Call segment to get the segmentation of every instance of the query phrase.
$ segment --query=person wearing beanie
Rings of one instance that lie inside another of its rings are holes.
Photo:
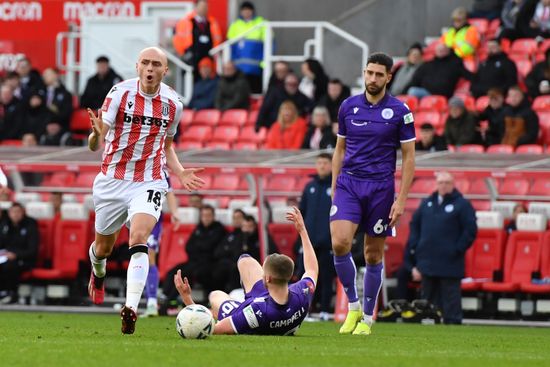
[[[214,70],[214,64],[211,58],[205,57],[198,62],[199,74],[199,79],[194,85],[192,98],[188,106],[189,108],[197,110],[214,108],[215,97],[218,87],[219,79]]]

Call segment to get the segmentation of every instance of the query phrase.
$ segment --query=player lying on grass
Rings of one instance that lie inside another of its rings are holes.
[[[245,293],[245,300],[241,302],[231,299],[227,293],[218,290],[210,293],[209,297],[212,313],[218,320],[215,326],[214,334],[250,334],[273,335],[292,335],[297,331],[308,312],[314,294],[318,273],[318,265],[316,256],[305,227],[302,215],[294,206],[292,211],[287,214],[286,218],[293,222],[302,240],[305,272],[301,280],[289,285],[294,268],[294,263],[287,255],[275,254],[269,255],[264,262],[263,267],[253,258],[246,254],[241,256],[238,262],[238,268]],[[182,279],[180,270],[174,277],[175,285],[185,305],[194,304],[191,294],[191,290],[187,278]]]

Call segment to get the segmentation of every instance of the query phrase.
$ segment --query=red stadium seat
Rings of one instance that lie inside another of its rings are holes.
[[[435,191],[436,187],[435,179],[429,178],[417,178],[419,179],[415,179],[411,186],[410,191],[410,193],[415,194],[430,194]]]
[[[180,136],[180,142],[192,141],[195,142],[200,142],[204,143],[210,140],[212,135],[212,126],[196,125],[192,125],[185,131]]]
[[[478,65],[476,61],[472,59],[465,59],[463,62],[465,68],[469,71],[473,73],[476,73],[478,68]]]
[[[533,65],[532,64],[530,60],[513,60],[516,65],[518,73],[523,79],[528,75],[531,70]]]
[[[460,78],[457,83],[455,88],[454,93],[457,96],[469,96],[471,86],[471,82],[463,78]]]
[[[521,145],[516,148],[515,153],[520,154],[543,154],[543,148],[541,145],[533,144],[527,144],[525,145]]]
[[[178,149],[185,150],[201,149],[204,148],[204,144],[203,142],[193,141],[179,141],[177,145]]]
[[[531,282],[532,272],[539,270],[540,258],[540,253],[542,249],[544,232],[515,231],[511,233],[506,245],[503,273],[503,282],[488,282],[482,284],[482,290],[492,292],[513,292],[518,290],[521,283]]]
[[[550,278],[550,231],[547,231],[544,236],[542,242],[542,247],[540,259],[540,278],[545,279]],[[550,294],[550,284],[534,284],[530,282],[522,282],[520,285],[520,289],[522,292],[542,294]]]
[[[530,196],[531,195],[542,196],[550,196],[550,180],[546,178],[539,178],[534,180],[533,184],[529,191]]]
[[[480,96],[476,101],[476,107],[477,111],[481,112],[485,110],[489,104],[489,97],[487,96]]]
[[[512,44],[509,51],[509,54],[521,54],[534,55],[537,50],[537,41],[533,38],[524,38],[520,39],[516,39]]]
[[[246,124],[248,114],[247,110],[241,109],[230,109],[223,112],[222,116],[219,122],[219,125],[224,125],[235,126],[240,127]]]
[[[466,109],[470,111],[475,111],[476,108],[475,103],[475,98],[469,95],[455,95],[463,101]]]
[[[395,97],[397,98],[408,106],[410,110],[414,112],[418,107],[419,102],[417,97],[416,96],[408,95],[399,95]]]
[[[193,125],[217,126],[219,122],[221,114],[221,111],[214,109],[205,109],[203,110],[196,111],[193,120]]]
[[[159,275],[161,280],[164,280],[168,272],[177,265],[186,262],[188,258],[186,251],[186,244],[196,226],[192,224],[180,224],[177,230],[173,229],[172,225],[168,223],[169,224],[164,224],[161,240],[162,245],[159,251]]]
[[[489,20],[488,20],[484,18],[470,18],[469,17],[468,22],[476,28],[481,36],[485,35],[489,29]]]
[[[205,144],[205,148],[211,149],[226,150],[231,150],[231,144],[227,142],[217,141],[212,141]]]
[[[279,175],[274,175],[265,180],[265,189],[268,191],[294,191],[296,184],[296,177],[282,174],[277,174]]]
[[[514,152],[514,147],[510,145],[502,144],[496,144],[488,147],[486,152],[492,154],[513,154]]]
[[[471,203],[473,207],[476,211],[490,211],[491,209],[491,201],[489,200],[471,200]]]
[[[423,112],[419,112],[415,113],[415,125],[420,126],[425,123],[429,123],[433,125],[436,130],[439,128],[444,126],[445,120],[441,119],[441,114],[437,111],[421,111]]]
[[[478,178],[472,180],[470,186],[469,194],[476,195],[490,195],[490,192],[487,185],[486,180],[485,178]],[[499,185],[499,181],[491,179],[491,180],[495,187],[496,188],[498,189]]]
[[[295,187],[298,191],[303,191],[306,185],[310,182],[311,182],[312,178],[308,176],[304,176],[306,177],[300,177],[297,181]]]
[[[298,237],[298,234],[293,224],[275,223],[269,223],[268,226],[268,231],[277,246],[279,253],[286,255],[290,257],[294,260],[295,256],[293,249],[296,241]]]
[[[259,111],[257,110],[251,110],[248,115],[245,125],[246,126],[255,126]]]
[[[230,143],[234,142],[238,139],[239,135],[239,127],[235,126],[219,126],[214,129],[214,132],[211,141]]]
[[[468,194],[469,192],[470,186],[470,182],[468,179],[464,178],[458,178],[460,179],[455,179],[455,186],[459,192],[460,191],[463,194]]]
[[[222,174],[218,174],[213,177],[213,181],[210,189],[217,190],[238,190],[239,187],[240,177],[238,174],[223,173]]]
[[[493,20],[489,23],[489,27],[487,31],[486,39],[490,39],[495,37],[500,27],[501,22],[500,21],[498,18]]]
[[[447,110],[447,100],[445,96],[437,95],[430,95],[421,99],[418,109],[419,111],[434,110],[441,112]]]
[[[79,173],[74,183],[75,188],[76,187],[84,187],[91,188],[98,173],[96,172],[82,172],[84,173]]]
[[[88,113],[86,109],[78,109],[73,111],[70,122],[70,130],[73,132],[89,131],[91,128],[90,118]]]
[[[250,142],[237,142],[233,144],[233,149],[236,150],[258,150],[258,146],[256,143]]]
[[[532,108],[537,111],[541,111],[550,112],[550,95],[543,95],[535,98],[532,105]]]
[[[264,95],[253,95],[255,96],[251,96],[249,100],[250,102],[250,110],[255,112],[259,110],[263,102],[264,97],[262,96]]]
[[[475,241],[466,253],[465,262],[465,277],[482,280],[488,283],[488,279],[493,279],[493,275],[495,271],[502,270],[505,244],[506,242],[506,231],[502,229],[486,229],[482,228],[478,230]],[[465,291],[480,290],[482,282],[474,282],[468,283],[463,283],[461,288]]]
[[[467,144],[460,146],[457,148],[457,152],[468,153],[483,153],[484,151],[484,147],[483,145],[473,144]]]
[[[527,179],[517,178],[505,178],[502,183],[499,189],[499,195],[527,195],[529,191],[529,182]]]
[[[0,141],[0,145],[5,146],[22,146],[22,140],[16,139],[8,139]]]
[[[257,143],[259,144],[264,142],[266,138],[267,134],[267,130],[265,128],[259,129],[261,130],[257,133],[256,133],[253,126],[246,126],[242,128],[242,129],[238,140],[242,142],[252,142]]]
[[[405,210],[398,222],[395,228],[396,236],[390,236],[386,237],[384,253],[384,262],[386,274],[391,277],[398,270],[402,263],[404,251],[409,235],[409,225],[412,218],[413,210]]]
[[[191,125],[194,119],[195,111],[191,109],[184,109],[180,120],[180,128],[183,128],[187,126]]]
[[[38,219],[37,221],[40,241],[39,246],[37,260],[37,267],[42,268],[46,268],[51,263],[54,249],[54,245],[56,222],[58,219],[53,218],[49,219]]]
[[[75,174],[68,172],[54,172],[49,176],[45,177],[40,186],[63,187],[69,187],[73,185],[75,180]]]

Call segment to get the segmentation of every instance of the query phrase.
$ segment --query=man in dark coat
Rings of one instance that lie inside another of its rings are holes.
[[[454,178],[449,172],[441,172],[436,177],[437,191],[422,201],[419,207],[414,213],[410,227],[410,234],[407,246],[408,250],[409,262],[413,265],[412,272],[412,280],[421,280],[422,288],[422,297],[428,300],[442,309],[444,322],[448,324],[460,324],[462,320],[461,293],[461,280],[464,276],[465,253],[472,244],[477,234],[477,228],[475,212],[471,204],[454,186]]]
[[[218,85],[215,100],[215,108],[222,111],[230,109],[248,109],[249,105],[250,91],[250,86],[244,74],[239,70],[235,66],[232,62],[228,62],[223,65],[223,75]]]
[[[500,144],[506,144],[516,146],[527,144],[535,144],[537,140],[539,131],[539,122],[537,114],[531,108],[529,102],[518,85],[510,88],[508,95],[509,106],[506,107],[503,112],[504,128],[503,137]]]
[[[109,66],[109,59],[105,56],[101,56],[96,59],[96,69],[97,73],[88,79],[84,92],[80,99],[80,106],[83,108],[90,108],[94,110],[100,109],[106,96],[110,90],[115,84],[119,83],[123,79]]]
[[[501,87],[506,93],[509,87],[517,84],[517,69],[515,64],[502,50],[499,42],[496,38],[487,42],[488,55],[487,59],[481,63],[477,72],[473,77],[471,85],[471,93],[477,98],[487,94],[488,90],[493,87]]]
[[[0,293],[1,303],[11,303],[16,301],[16,295],[19,282],[19,277],[22,272],[30,269],[34,266],[38,252],[39,238],[38,226],[36,221],[25,214],[24,207],[18,203],[15,203],[9,208],[7,216],[2,216],[2,221],[0,224]]]
[[[333,261],[332,248],[329,221],[329,215],[332,202],[331,198],[332,166],[332,156],[327,153],[322,153],[317,156],[316,163],[316,169],[317,173],[305,187],[303,191],[300,203],[300,210],[303,214],[305,226],[308,231],[312,243],[319,263],[319,275],[316,294],[313,304],[320,303],[321,319],[328,319],[328,315],[331,311],[331,301],[334,294],[333,289],[333,285],[336,274]],[[302,264],[302,253],[298,254],[297,264]],[[301,249],[301,243],[296,243],[295,249]],[[301,274],[295,274],[301,277]]]

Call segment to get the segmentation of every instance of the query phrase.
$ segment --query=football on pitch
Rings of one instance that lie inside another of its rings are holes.
[[[176,319],[176,329],[178,333],[182,338],[191,339],[204,339],[213,334],[215,321],[209,309],[202,305],[194,304],[186,307],[179,312]]]

